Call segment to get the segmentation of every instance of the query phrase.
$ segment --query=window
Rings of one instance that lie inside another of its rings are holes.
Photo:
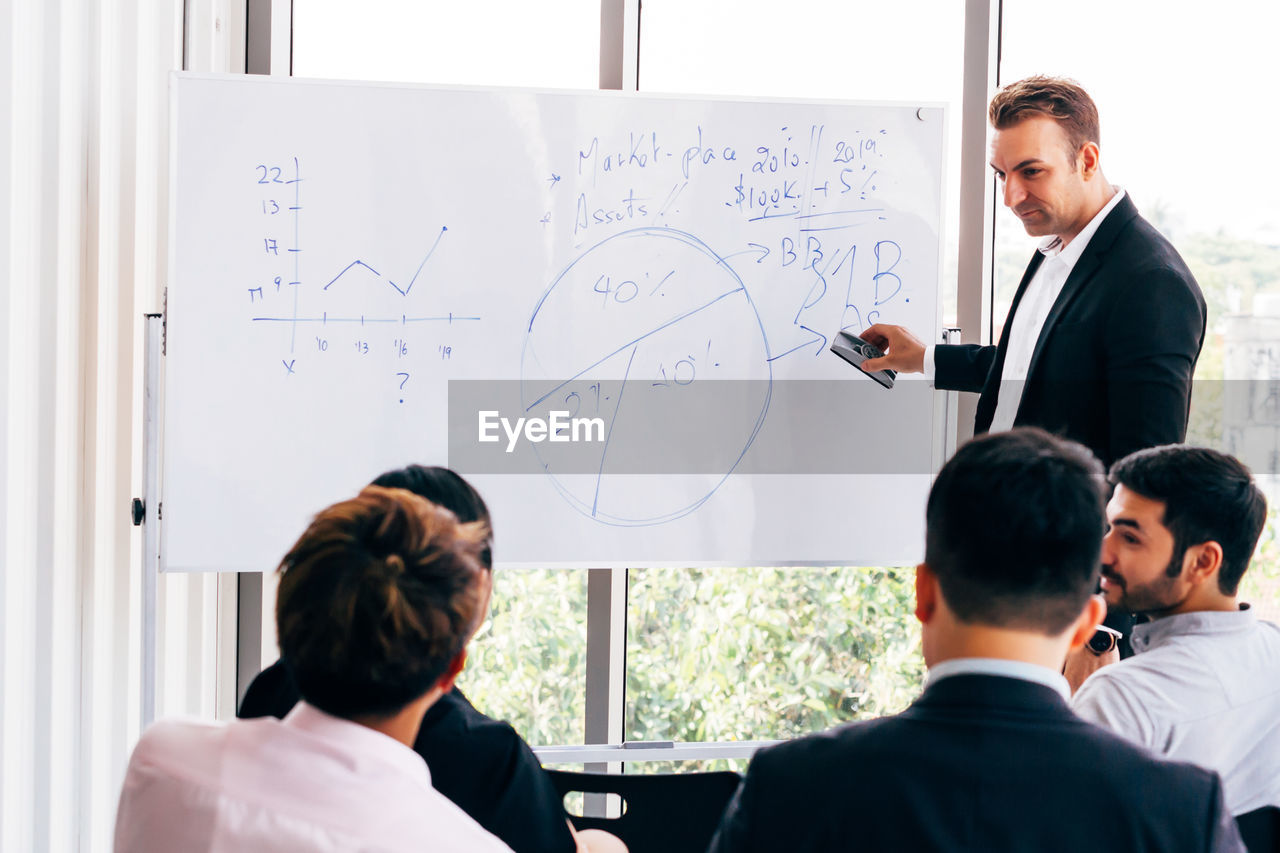
[[[367,0],[358,4],[339,0],[293,0],[293,76],[307,77],[447,84],[595,88],[599,77],[600,0],[558,0],[553,4],[501,0],[472,4],[424,0]]]
[[[632,569],[628,596],[627,739],[690,742],[781,739],[820,730],[845,721],[899,711],[915,696],[924,674],[914,604],[913,569],[830,568]]]
[[[467,85],[596,88],[599,75],[600,0],[560,0],[553,5],[504,0],[473,5],[425,0],[371,0],[357,4],[335,0],[293,0],[293,75],[303,77]],[[496,572],[490,613],[470,648],[469,663],[457,683],[472,702],[490,716],[510,721],[528,742],[536,744],[583,743],[586,642],[586,571],[517,570]]]
[[[916,622],[911,614],[911,570],[864,568],[632,570],[628,577],[625,738],[689,741],[773,739],[817,730],[847,719],[900,709],[914,694],[923,672]],[[964,6],[945,0],[923,0],[897,5],[833,4],[816,0],[789,3],[646,0],[642,9],[639,80],[644,91],[765,97],[946,103],[950,108],[947,207],[956,199]],[[474,85],[595,88],[599,76],[600,0],[575,0],[553,6],[508,1],[478,6],[381,0],[356,7],[327,0],[294,0],[293,71],[296,76]],[[583,742],[587,594],[586,571],[498,571],[490,616],[478,634],[459,685],[484,712],[510,721],[533,744],[570,744]],[[956,220],[945,216],[944,316],[954,317]]]
[[[468,663],[458,681],[458,686],[478,708],[493,718],[507,720],[530,744],[576,744],[584,742],[584,691],[586,655],[587,570],[500,570],[495,573],[490,612],[470,646]]]
[[[911,569],[847,568],[631,570],[628,601],[626,738],[686,742],[787,738],[857,718],[898,711],[916,694],[924,671],[912,609]],[[638,83],[641,91],[774,98],[942,102],[950,108],[948,184],[944,191],[943,317],[954,324],[957,223],[959,127],[963,56],[964,6],[944,0],[892,4],[741,1],[645,0],[642,12]],[[671,769],[655,761],[639,768],[648,773]]]
[[[1032,0],[1003,0],[1001,82],[1010,82],[1038,72],[1073,77],[1089,91],[1099,108],[1103,170],[1109,180],[1125,189],[1143,215],[1174,244],[1200,283],[1208,306],[1209,330],[1197,367],[1188,440],[1233,452],[1249,464],[1268,488],[1273,508],[1255,563],[1245,577],[1241,597],[1256,604],[1263,619],[1280,617],[1280,555],[1277,551],[1276,475],[1280,473],[1280,413],[1273,402],[1280,377],[1280,253],[1280,175],[1270,168],[1249,169],[1260,145],[1280,134],[1280,117],[1262,105],[1261,94],[1280,86],[1280,68],[1274,60],[1271,36],[1280,26],[1280,10],[1230,0],[1215,6],[1213,14],[1150,14],[1150,8],[1088,0],[1065,17],[1058,6]],[[994,328],[998,331],[1034,245],[1013,215],[1002,209],[997,216]]]
[[[947,185],[944,190],[943,325],[955,325],[955,268],[958,240],[959,145],[964,39],[964,4],[945,0],[916,0],[887,4],[801,0],[779,3],[772,0],[644,0],[642,11],[638,82],[640,91],[778,98],[945,103],[949,110]]]

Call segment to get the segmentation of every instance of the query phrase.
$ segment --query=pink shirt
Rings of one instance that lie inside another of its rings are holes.
[[[209,853],[264,853],[276,851],[509,851],[507,847],[432,787],[424,759],[407,746],[373,729],[326,714],[301,701],[282,722],[273,718],[238,720],[225,724],[188,721],[160,721],[144,733],[132,755],[120,799],[115,836],[115,853],[149,853],[156,850]]]

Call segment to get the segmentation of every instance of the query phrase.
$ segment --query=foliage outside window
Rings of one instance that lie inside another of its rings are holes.
[[[918,626],[913,615],[912,569],[822,568],[722,568],[631,570],[628,609],[626,737],[630,740],[718,741],[782,739],[901,709],[917,694],[923,675]],[[489,714],[509,720],[531,744],[582,743],[586,597],[584,572],[562,571],[498,572],[490,616],[472,646],[470,662],[458,684],[477,706]]]
[[[489,615],[470,646],[468,662],[457,684],[479,710],[492,717],[509,721],[530,745],[579,744],[584,740],[587,587],[586,570],[514,570],[496,572]]]
[[[632,570],[629,594],[627,698],[627,738],[690,741],[756,740],[793,737],[854,719],[901,710],[917,692],[922,672],[917,624],[912,614],[913,570],[848,568],[777,569]]]

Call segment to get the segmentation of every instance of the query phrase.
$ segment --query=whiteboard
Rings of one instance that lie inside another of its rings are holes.
[[[882,321],[905,324],[930,341],[938,336],[945,111],[939,105],[737,100],[595,92],[497,90],[181,74],[173,76],[172,230],[163,395],[161,565],[176,571],[272,569],[318,509],[351,495],[379,472],[411,463],[452,465],[477,486],[494,512],[499,567],[907,564],[922,558],[924,502],[938,458],[933,439],[939,393],[908,376],[887,392],[826,351],[832,334]],[[537,429],[481,443],[486,410],[516,422],[567,413],[584,421],[581,442],[539,442]]]

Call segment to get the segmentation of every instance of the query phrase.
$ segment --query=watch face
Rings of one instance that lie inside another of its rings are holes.
[[[1095,653],[1100,655],[1110,651],[1115,648],[1118,640],[1118,636],[1100,627],[1087,642],[1088,647]]]

